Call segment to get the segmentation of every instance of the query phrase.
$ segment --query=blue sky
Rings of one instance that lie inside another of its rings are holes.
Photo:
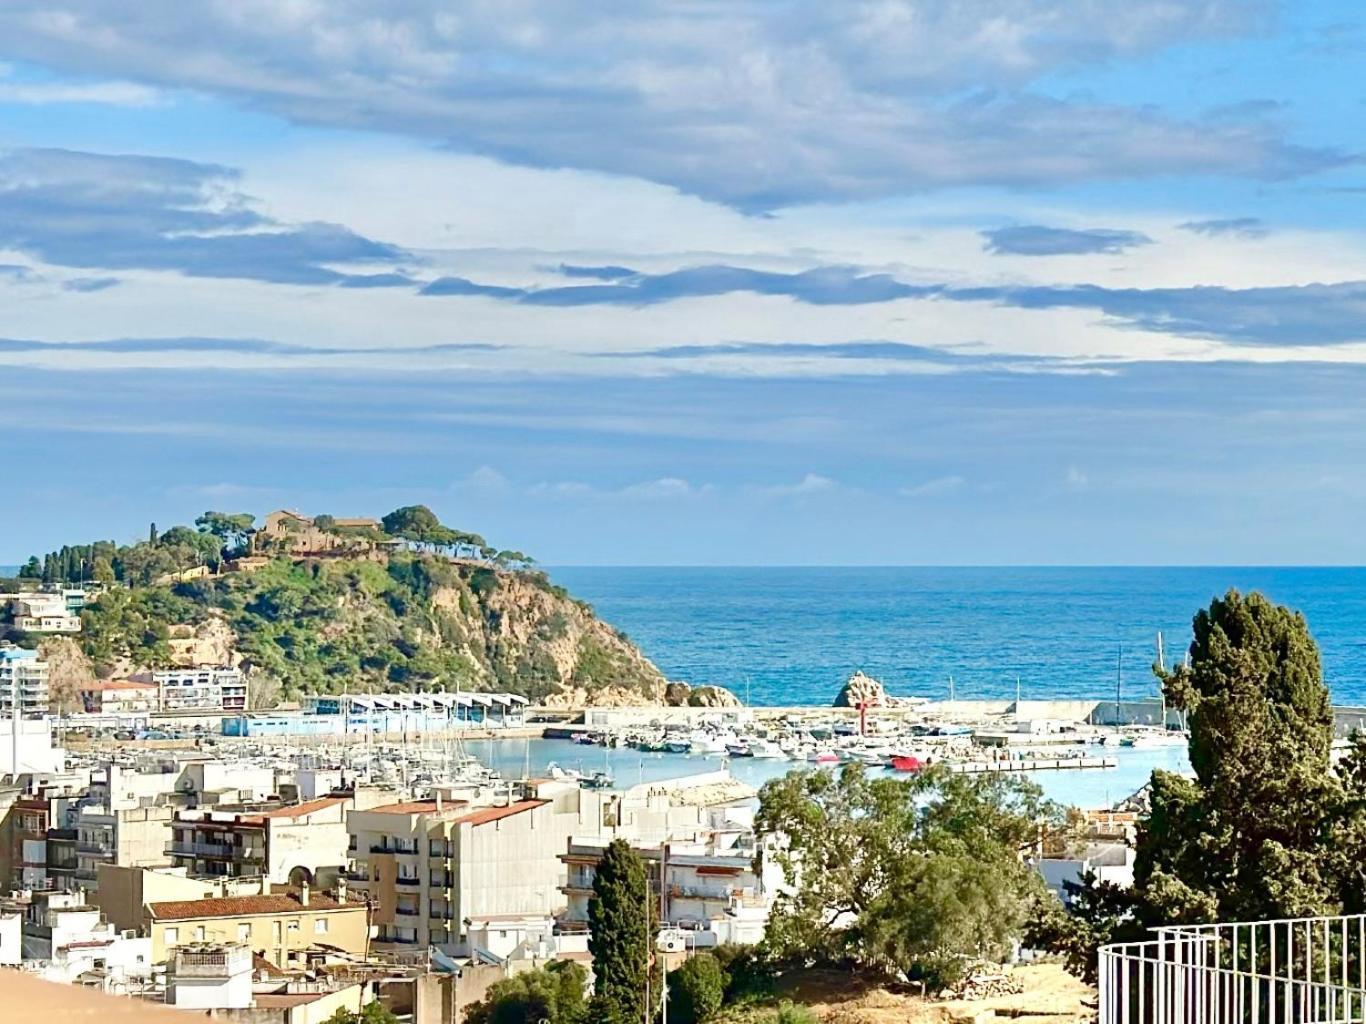
[[[423,500],[449,521],[556,563],[1361,563],[1366,556],[1356,511],[1366,496],[1366,85],[1366,18],[1350,3],[917,0],[817,3],[443,4],[430,0],[202,3],[0,2],[0,421],[9,511],[0,525],[0,563],[95,535],[125,539],[212,508],[363,514]]]

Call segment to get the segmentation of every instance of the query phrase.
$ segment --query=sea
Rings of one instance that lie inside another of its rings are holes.
[[[1066,698],[1133,699],[1158,694],[1152,668],[1161,631],[1168,661],[1179,661],[1190,643],[1193,614],[1230,588],[1260,592],[1303,613],[1320,646],[1326,680],[1338,704],[1366,704],[1366,569],[1222,567],[950,568],[682,568],[554,567],[549,575],[627,634],[671,679],[726,686],[752,705],[828,705],[850,673],[859,669],[879,679],[893,695],[967,699]],[[473,752],[510,777],[552,765],[610,773],[619,785],[655,781],[723,767],[756,786],[795,767],[790,763],[603,749],[544,739],[475,744]],[[1113,769],[1030,772],[1048,798],[1080,807],[1107,807],[1142,788],[1154,769],[1189,772],[1187,750],[1179,747],[1106,749],[1119,762]]]
[[[1337,704],[1366,704],[1366,568],[1219,567],[852,568],[658,568],[556,567],[549,574],[627,635],[672,679],[725,686],[752,705],[829,704],[854,669],[873,675],[896,695],[962,699],[1029,698],[1100,698],[1156,696],[1156,636],[1162,633],[1169,663],[1180,659],[1190,643],[1193,614],[1230,588],[1260,592],[1303,613],[1321,649],[1325,679]]]

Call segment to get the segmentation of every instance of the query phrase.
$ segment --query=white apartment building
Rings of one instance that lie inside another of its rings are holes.
[[[78,633],[82,627],[78,609],[84,604],[84,591],[70,591],[40,591],[20,592],[14,595],[10,602],[13,621],[16,628],[28,632],[59,633]]]
[[[180,668],[153,672],[152,678],[158,688],[157,701],[159,710],[163,712],[192,711],[221,711],[241,714],[247,710],[247,681],[239,669],[229,666],[201,666],[193,668]]]
[[[48,664],[40,658],[37,651],[21,648],[9,643],[0,643],[0,717],[10,718],[17,702],[22,717],[30,719],[45,718],[49,710]]]
[[[468,955],[468,922],[509,915],[549,918],[565,902],[561,891],[564,869],[558,858],[570,836],[581,831],[595,831],[601,823],[601,805],[596,795],[562,783],[543,783],[532,787],[526,798],[486,804],[441,799],[397,803],[352,811],[346,824],[351,837],[349,884],[372,900],[376,948],[396,951],[433,945],[452,956]]]
[[[148,983],[152,970],[152,940],[127,931],[121,931],[103,919],[98,907],[86,905],[77,893],[34,893],[23,927],[25,966],[51,981],[69,983],[80,980],[113,992],[127,992]]]
[[[645,861],[663,925],[688,933],[688,943],[702,949],[726,943],[753,944],[761,941],[772,904],[784,883],[781,871],[754,841],[753,834],[719,830],[696,841],[632,846],[639,857]],[[597,868],[608,842],[600,839],[572,839],[561,858],[568,870],[563,891],[568,905],[557,921],[556,931],[564,936],[585,934],[588,926],[588,903],[592,896]]]

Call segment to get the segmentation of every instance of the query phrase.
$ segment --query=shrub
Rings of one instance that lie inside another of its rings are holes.
[[[699,1024],[711,1018],[720,1008],[724,1000],[729,980],[717,959],[709,953],[703,952],[691,957],[670,976],[668,989],[670,1018],[681,1024]]]
[[[773,1024],[819,1024],[818,1019],[813,1011],[806,1007],[785,1001],[779,1005],[771,1020]]]

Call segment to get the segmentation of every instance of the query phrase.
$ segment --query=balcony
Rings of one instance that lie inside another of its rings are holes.
[[[106,857],[110,857],[114,856],[114,851],[104,844],[82,841],[76,842],[76,848],[79,853],[91,856]]]
[[[420,883],[420,879],[416,877],[402,876],[398,876],[395,880],[396,884],[402,886],[418,886]]]
[[[1271,1022],[1345,1022],[1366,1020],[1366,914],[1341,917],[1298,919],[1158,928],[1152,940],[1104,947],[1099,956],[1099,1024],[1210,1024]]]
[[[372,844],[369,848],[369,853],[390,854],[398,856],[416,856],[418,851],[414,848],[410,848],[401,846],[394,846],[381,843],[382,844]]]
[[[419,916],[420,911],[415,907],[400,907],[394,908],[397,915],[408,917],[414,917]]]
[[[173,856],[204,858],[216,858],[246,861],[264,861],[264,849],[259,847],[239,847],[227,844],[203,842],[174,841],[166,846],[166,854]]]

